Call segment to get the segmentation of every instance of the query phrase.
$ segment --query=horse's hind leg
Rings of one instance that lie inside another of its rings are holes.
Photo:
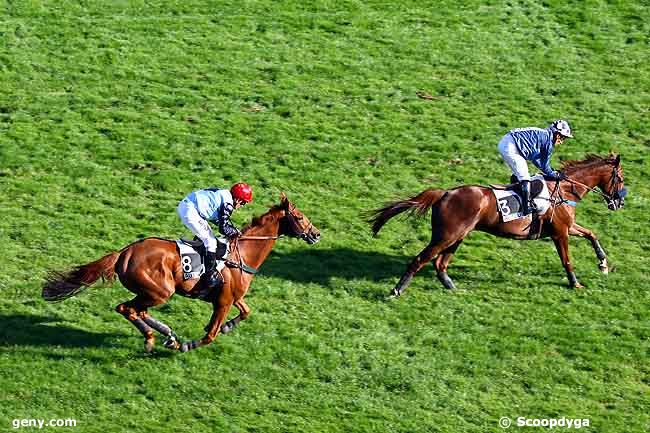
[[[409,265],[405,273],[391,292],[391,296],[394,297],[400,296],[405,290],[410,283],[414,275],[436,256],[456,242],[456,240],[442,240],[434,241],[432,240],[425,249],[420,252]]]
[[[151,352],[154,346],[155,340],[154,334],[152,328],[142,319],[142,312],[146,313],[146,307],[142,306],[138,295],[133,300],[122,303],[117,306],[115,310],[122,315],[141,332],[145,340],[144,347],[146,352]]]
[[[169,340],[178,341],[178,339],[173,332],[170,327],[150,316],[147,309],[151,307],[165,303],[169,298],[173,292],[161,290],[153,293],[156,295],[144,294],[139,294],[132,300],[121,304],[116,307],[116,311],[121,314],[135,326],[143,335],[145,339],[144,348],[147,353],[152,352],[155,342],[154,329],[159,332],[168,337],[165,346],[171,348],[176,349],[177,345],[172,344],[172,348],[170,345]]]
[[[180,345],[179,339],[170,327],[149,315],[147,309],[167,302],[174,292],[174,281],[170,278],[164,278],[161,280],[154,280],[147,272],[140,272],[137,276],[138,286],[137,295],[135,299],[137,312],[139,317],[150,330],[152,328],[168,338],[163,345],[170,349],[178,349]],[[145,351],[150,352],[153,348],[155,342],[155,338],[152,333],[145,335]]]
[[[152,317],[147,311],[141,312],[141,316],[145,323],[165,337],[167,337],[166,341],[164,342],[164,346],[169,349],[175,350],[180,347],[180,339],[171,328],[166,324]]]
[[[455,252],[461,243],[462,239],[449,247],[443,251],[441,253],[435,260],[434,265],[436,269],[439,281],[443,284],[445,288],[450,289],[455,289],[455,286],[453,282],[450,278],[447,273],[447,269],[452,259]]]
[[[225,334],[233,330],[241,321],[246,319],[249,315],[251,310],[242,298],[237,301],[234,304],[240,312],[238,316],[230,320],[221,326],[221,332]]]

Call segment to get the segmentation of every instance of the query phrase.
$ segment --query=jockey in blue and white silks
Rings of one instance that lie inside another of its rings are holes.
[[[530,161],[547,176],[558,180],[562,179],[562,174],[551,167],[550,160],[555,146],[559,145],[567,138],[573,138],[568,122],[561,120],[556,120],[546,129],[534,127],[518,128],[510,130],[499,142],[498,149],[507,165],[509,166],[521,185],[523,208],[524,215],[529,214],[535,207],[530,201],[530,178],[527,161]]]
[[[211,286],[218,282],[212,278],[216,266],[218,242],[208,222],[212,221],[217,224],[221,233],[229,239],[240,235],[239,231],[232,223],[230,219],[234,210],[252,201],[252,190],[250,186],[244,183],[238,183],[227,189],[209,188],[195,191],[189,194],[178,204],[177,212],[184,225],[204,243],[206,250],[206,259],[205,272],[209,279],[207,283]]]

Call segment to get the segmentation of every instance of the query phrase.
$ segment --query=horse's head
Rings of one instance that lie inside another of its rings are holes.
[[[302,239],[309,244],[316,244],[320,239],[320,232],[300,210],[292,203],[288,199],[284,193],[282,192],[280,208],[284,211],[284,215],[280,219],[280,234]]]
[[[627,194],[627,190],[624,185],[624,181],[623,174],[620,162],[620,155],[611,154],[606,157],[591,154],[585,160],[565,161],[563,164],[563,169],[568,177],[568,182],[573,183],[581,184],[591,190],[595,191],[605,199],[610,210],[616,210],[624,207],[624,199]],[[594,189],[598,187],[600,191]]]
[[[624,207],[625,196],[627,195],[627,190],[624,185],[624,181],[622,169],[620,162],[620,155],[615,156],[611,155],[607,160],[608,164],[611,166],[611,170],[608,175],[603,176],[598,186],[603,192],[609,209],[613,211]]]

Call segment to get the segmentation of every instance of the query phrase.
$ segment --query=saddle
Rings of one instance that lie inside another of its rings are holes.
[[[192,239],[192,240],[184,238],[179,239],[185,244],[191,247],[204,259],[206,250],[204,245],[202,241],[196,238]]]
[[[522,212],[520,183],[513,183],[506,185],[489,185],[496,199],[497,209],[501,216],[502,221],[506,222],[525,217]],[[533,199],[538,210],[534,216],[538,216],[543,214],[550,208],[550,192],[547,186],[545,179],[542,175],[536,175],[531,178],[530,189],[530,196],[532,201]]]
[[[181,238],[180,241],[189,246],[193,248],[201,257],[202,263],[205,263],[206,257],[206,250],[205,246],[201,240],[196,237],[191,240],[185,238]],[[217,246],[217,256],[222,258],[227,254],[228,250],[228,244],[222,242],[218,239]]]
[[[521,185],[518,181],[511,179],[512,183],[504,185],[498,184],[490,184],[489,187],[496,190],[512,191],[521,196],[521,190],[520,185]],[[544,189],[544,182],[539,179],[531,179],[530,188],[530,198],[532,199],[538,196]]]
[[[182,238],[177,241],[179,252],[181,256],[181,265],[183,269],[183,276],[184,280],[201,278],[190,292],[184,295],[193,298],[197,298],[207,300],[211,290],[204,284],[206,256],[206,249],[202,241],[196,238],[192,240]],[[223,278],[220,273],[225,266],[224,256],[228,254],[228,246],[225,242],[218,241],[217,246],[217,257],[222,259],[217,261],[217,266],[215,270],[219,275],[221,280],[221,284],[223,284]]]

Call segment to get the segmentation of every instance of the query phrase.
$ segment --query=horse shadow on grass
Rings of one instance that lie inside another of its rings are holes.
[[[84,330],[69,327],[61,324],[60,318],[21,314],[0,314],[0,347],[17,346],[57,346],[69,348],[86,348],[110,346],[117,338],[124,337],[122,334],[89,332]]]
[[[379,293],[375,284],[371,284],[372,287],[362,288],[357,283],[351,290],[357,295],[373,299],[382,299],[402,275],[413,258],[402,254],[388,254],[369,251],[361,251],[349,248],[333,248],[331,249],[302,249],[297,251],[283,252],[272,251],[262,267],[261,271],[263,275],[300,283],[312,283],[333,289],[340,289],[341,280],[352,281],[367,281],[373,283],[381,283],[383,288]],[[424,268],[419,275],[429,275]]]
[[[178,352],[165,349],[160,346],[152,353],[145,353],[138,350],[141,346],[135,345],[141,339],[133,338],[127,334],[91,332],[62,325],[62,320],[56,317],[50,317],[22,314],[6,315],[0,313],[0,351],[16,346],[46,349],[34,353],[52,360],[61,360],[79,357],[88,360],[95,360],[100,363],[103,358],[95,356],[85,351],[79,356],[72,353],[50,353],[49,348],[60,347],[70,349],[107,348],[114,348],[121,345],[117,340],[127,338],[133,348],[124,359],[140,358],[145,359],[161,359],[174,357]]]

